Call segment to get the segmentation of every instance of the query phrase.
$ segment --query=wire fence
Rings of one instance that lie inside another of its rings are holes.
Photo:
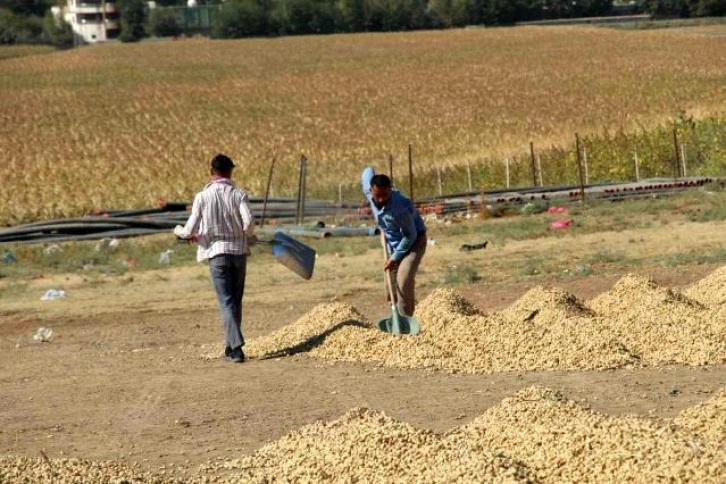
[[[725,184],[722,175],[726,172],[725,125],[718,118],[716,122],[706,123],[708,142],[702,142],[702,133],[673,126],[664,142],[664,136],[644,136],[635,140],[622,132],[606,140],[582,138],[575,132],[573,149],[552,148],[541,151],[530,141],[528,153],[514,157],[443,167],[416,158],[415,147],[409,143],[406,160],[396,160],[392,154],[372,164],[378,173],[386,173],[391,177],[396,188],[413,200],[422,214],[435,216],[495,212],[507,206],[534,202],[552,204],[560,201],[607,200],[668,195],[713,183]],[[370,229],[350,226],[370,224],[371,213],[359,183],[339,182],[337,187],[308,186],[308,182],[315,169],[314,161],[303,154],[299,157],[298,182],[294,193],[287,197],[272,197],[277,159],[271,161],[264,197],[251,198],[250,204],[257,223],[263,231],[282,231],[306,237],[373,235]],[[0,230],[0,243],[39,242],[94,239],[108,237],[131,237],[170,231],[178,224],[184,224],[189,216],[191,201],[164,202],[157,207],[128,210],[124,209],[96,211],[85,217],[37,222]],[[427,167],[419,172],[418,165]],[[304,225],[312,220],[316,225]]]

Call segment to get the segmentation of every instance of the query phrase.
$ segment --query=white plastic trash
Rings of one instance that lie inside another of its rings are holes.
[[[44,249],[45,254],[50,255],[60,253],[63,251],[62,247],[57,244],[52,244]]]
[[[160,265],[168,265],[170,262],[170,258],[174,251],[172,250],[167,250],[163,252],[162,252],[159,257],[159,261],[158,261]]]
[[[114,249],[118,246],[118,240],[114,238],[108,239],[110,238],[102,238],[97,244],[95,248],[96,252],[100,252],[107,251]]]
[[[42,342],[50,342],[53,336],[53,332],[51,328],[41,327],[36,331],[36,333],[33,337],[34,340]]]
[[[53,300],[63,298],[67,297],[66,296],[66,292],[62,290],[51,289],[47,291],[46,292],[40,299],[45,301],[48,300]]]

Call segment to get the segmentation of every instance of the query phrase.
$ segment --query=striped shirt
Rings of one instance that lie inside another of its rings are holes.
[[[237,188],[231,180],[226,178],[213,178],[202,191],[195,196],[192,207],[191,214],[184,227],[178,226],[174,231],[175,235],[182,238],[194,238],[198,241],[197,261],[201,262],[221,254],[248,254],[248,248],[247,238],[254,234],[254,220],[250,211],[248,194],[244,190]]]

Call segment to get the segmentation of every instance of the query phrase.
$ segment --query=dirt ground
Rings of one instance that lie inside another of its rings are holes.
[[[654,417],[672,417],[685,408],[700,402],[726,384],[726,366],[692,367],[679,366],[592,372],[535,372],[461,376],[435,371],[404,371],[363,364],[325,363],[300,354],[289,358],[249,361],[241,365],[201,359],[202,346],[219,341],[222,335],[214,298],[204,266],[189,266],[91,281],[78,275],[36,277],[12,297],[3,295],[0,319],[0,454],[82,458],[139,463],[151,470],[174,466],[173,473],[193,473],[204,462],[247,454],[297,428],[320,419],[334,420],[353,407],[369,407],[416,426],[442,432],[472,420],[489,407],[525,387],[536,383],[561,391],[568,397],[612,415],[633,414]],[[372,321],[387,315],[380,284],[370,277],[344,278],[345,271],[379,261],[373,252],[342,258],[320,259],[313,281],[302,281],[266,259],[251,264],[244,310],[244,333],[249,340],[292,323],[318,304],[332,300],[346,300]],[[467,284],[456,288],[484,312],[504,309],[536,284],[549,283],[587,300],[611,288],[621,273],[596,273],[589,276]],[[637,270],[674,289],[684,289],[718,267],[705,264],[672,268],[642,267]],[[38,301],[44,290],[62,283],[69,297],[53,301]],[[31,337],[40,326],[53,327],[53,341],[41,344]],[[420,292],[425,294],[435,286],[431,269],[421,275]],[[454,255],[432,251],[427,255],[433,268],[436,259]],[[518,252],[522,247],[514,243],[508,250]],[[633,237],[626,233],[612,237]]]

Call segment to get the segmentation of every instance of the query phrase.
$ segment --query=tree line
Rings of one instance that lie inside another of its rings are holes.
[[[494,0],[226,0],[220,7],[211,31],[212,36],[218,38],[234,38],[254,36],[271,36],[358,32],[402,31],[459,27],[470,25],[511,25],[517,22],[547,19],[606,15],[612,7],[613,0]],[[156,26],[174,27],[174,13],[160,10],[152,14],[151,25],[155,34],[166,33]]]
[[[208,34],[215,38],[230,38],[356,32],[404,31],[426,29],[440,29],[473,25],[511,25],[519,22],[565,18],[604,16],[612,11],[614,0],[223,0],[196,0],[199,6],[213,6]],[[49,7],[66,4],[65,0],[0,0],[0,44],[29,43],[46,43],[65,48],[73,44],[73,33],[68,25],[52,17]],[[120,11],[121,41],[136,41],[148,36],[175,36],[189,33],[183,15],[188,0],[155,0],[156,8],[150,9],[147,0],[115,0]],[[658,18],[684,18],[726,15],[726,0],[638,0],[631,7],[633,13],[648,13]]]
[[[49,8],[57,4],[57,0],[0,0],[0,44],[49,44],[64,47],[72,45],[73,41],[73,36],[70,26],[54,22]]]
[[[520,22],[568,18],[606,16],[613,11],[614,0],[226,0],[220,6],[210,32],[214,38],[229,38],[355,32],[372,32],[438,29],[476,25],[496,26],[511,25]],[[627,5],[632,13],[646,13],[663,18],[683,18],[726,15],[726,0],[638,0]],[[161,8],[152,12],[148,31],[157,36],[184,35],[185,27],[176,10]],[[164,0],[164,6],[182,6],[186,0]]]

